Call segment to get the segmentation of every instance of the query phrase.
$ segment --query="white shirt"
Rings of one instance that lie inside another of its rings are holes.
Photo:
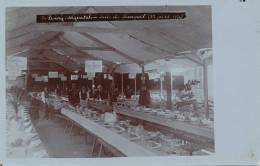
[[[41,95],[42,102],[46,104],[47,102],[47,98],[45,96],[45,92],[43,91],[42,90]]]

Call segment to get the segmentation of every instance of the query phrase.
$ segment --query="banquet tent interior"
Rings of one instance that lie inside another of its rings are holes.
[[[117,136],[119,132],[111,133],[111,138],[102,137],[102,132],[100,136],[97,129],[92,131],[75,119],[70,119],[62,110],[67,101],[68,96],[65,92],[69,91],[73,83],[79,91],[83,86],[90,90],[101,86],[108,96],[97,100],[88,98],[87,108],[69,106],[68,108],[75,109],[73,113],[84,115],[84,109],[96,110],[95,118],[112,111],[117,117],[117,123],[126,121],[135,127],[143,124],[142,130],[153,132],[158,132],[167,135],[177,135],[176,139],[182,139],[191,144],[186,150],[175,152],[173,154],[185,155],[210,154],[214,153],[214,143],[213,82],[212,29],[211,10],[210,6],[131,6],[127,7],[119,6],[81,6],[77,7],[12,7],[6,9],[6,68],[7,104],[13,103],[11,101],[19,102],[17,110],[22,107],[24,111],[14,111],[13,116],[21,116],[20,121],[27,117],[32,127],[28,130],[38,137],[40,146],[31,150],[40,152],[29,152],[25,150],[16,150],[21,147],[30,148],[22,143],[19,148],[13,144],[28,132],[25,124],[24,131],[16,132],[15,127],[9,130],[8,137],[11,137],[8,155],[15,157],[35,155],[47,157],[93,157],[149,155],[166,155],[165,149],[161,150],[152,147],[158,144],[148,145],[140,145],[134,141],[121,140],[124,146],[118,145],[110,139]],[[138,13],[161,12],[168,12],[186,11],[186,18],[178,20],[150,20],[110,21],[76,22],[48,23],[36,23],[36,15],[52,14],[101,13]],[[194,123],[184,121],[178,122],[179,128],[169,129],[161,124],[163,120],[157,123],[148,119],[151,109],[154,117],[158,108],[165,117],[174,112],[183,116],[197,115],[203,125],[199,127]],[[59,99],[65,100],[59,103],[57,95],[52,106],[48,107],[53,110],[54,114],[51,120],[42,119],[45,107],[39,96],[46,86],[54,97],[57,85],[61,87],[62,92]],[[144,83],[149,90],[149,104],[140,104]],[[181,90],[193,95],[190,99],[178,105],[178,94]],[[101,62],[101,72],[90,72],[88,66],[88,62]],[[130,110],[144,111],[143,118],[131,116],[126,113]],[[106,101],[110,99],[110,92],[115,89],[119,90],[116,101]],[[129,100],[124,97],[128,87],[132,89]],[[24,94],[22,98],[16,98],[19,87]],[[10,114],[8,123],[15,125]],[[126,150],[133,141],[135,146]],[[105,127],[103,134],[111,131]],[[194,102],[196,102],[196,111],[194,111]],[[37,118],[34,110],[38,110]],[[81,141],[84,134],[85,142]],[[98,141],[101,146],[96,146]],[[139,152],[133,155],[135,150]],[[12,109],[7,106],[8,111]]]

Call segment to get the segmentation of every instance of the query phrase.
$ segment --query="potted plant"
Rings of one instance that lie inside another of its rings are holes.
[[[11,98],[10,103],[12,104],[15,111],[16,117],[17,120],[18,116],[19,107],[22,102],[23,98],[25,94],[25,90],[23,88],[17,87],[11,87],[9,91],[11,95]]]

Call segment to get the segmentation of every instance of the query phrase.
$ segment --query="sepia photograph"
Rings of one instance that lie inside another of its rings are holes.
[[[214,122],[213,73],[212,17],[212,8],[208,5],[196,6],[99,6],[33,7],[7,7],[5,12],[6,74],[6,152],[7,158],[84,158],[129,157],[180,156],[209,156],[215,154]]]

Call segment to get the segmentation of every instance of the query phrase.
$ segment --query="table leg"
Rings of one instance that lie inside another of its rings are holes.
[[[70,121],[66,120],[65,125],[64,133],[66,133],[66,132],[69,127]]]
[[[100,147],[98,155],[99,158],[101,155],[101,153],[103,148],[103,144],[101,143],[100,142]]]
[[[94,152],[97,138],[94,138],[92,150],[92,154],[91,152],[93,158],[94,155]]]
[[[71,122],[71,126],[69,132],[70,135],[72,132],[72,130],[74,126],[74,122]]]

